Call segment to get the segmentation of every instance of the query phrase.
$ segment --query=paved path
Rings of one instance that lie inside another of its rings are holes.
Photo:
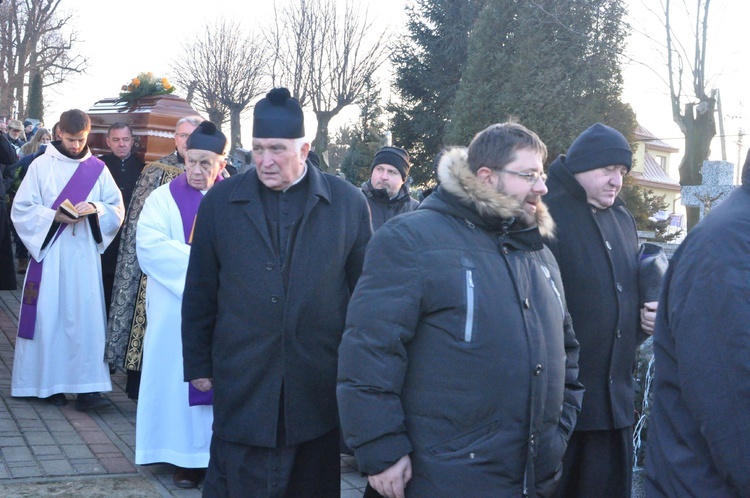
[[[134,464],[136,404],[124,392],[126,377],[121,371],[112,376],[113,391],[106,394],[113,403],[112,407],[90,412],[79,412],[74,409],[74,397],[68,394],[69,406],[58,408],[36,398],[11,398],[10,383],[21,295],[20,291],[0,291],[0,395],[0,496],[7,497],[199,497],[200,490],[182,490],[172,484],[172,465],[138,466]],[[355,469],[353,459],[342,455],[342,498],[361,497],[366,481]]]

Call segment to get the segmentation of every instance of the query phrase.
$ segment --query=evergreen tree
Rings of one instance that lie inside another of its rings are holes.
[[[522,123],[539,134],[549,149],[548,163],[565,151],[578,134],[596,122],[604,122],[629,136],[637,125],[631,108],[620,101],[622,86],[620,60],[626,36],[624,0],[544,0],[536,2],[519,2],[512,0],[490,0],[475,26],[469,41],[469,59],[454,102],[448,139],[455,143],[466,143],[479,131],[493,123],[515,117]]]
[[[665,201],[665,196],[656,196],[652,190],[641,187],[636,184],[632,175],[627,175],[619,196],[625,203],[635,220],[637,229],[643,231],[652,231],[656,233],[655,242],[669,242],[680,235],[680,231],[670,234],[668,230],[670,224],[670,220],[658,221],[652,218],[660,211],[668,209],[669,205]]]
[[[30,82],[27,115],[29,117],[37,119],[43,122],[44,120],[44,112],[42,76],[38,73],[35,73]]]
[[[411,176],[417,184],[424,184],[432,178],[432,163],[435,156],[447,143],[445,139],[445,128],[467,57],[467,46],[469,33],[481,9],[488,0],[416,0],[415,5],[408,7],[408,35],[398,43],[391,58],[396,69],[395,90],[399,97],[399,103],[388,106],[393,115],[391,128],[395,142],[408,151],[412,160]]]
[[[385,143],[384,138],[385,133],[382,119],[383,109],[380,103],[380,92],[374,85],[372,81],[368,78],[365,91],[360,102],[360,117],[358,122],[351,131],[351,138],[349,149],[342,162],[340,170],[348,181],[359,187],[370,178],[372,162],[375,154]]]

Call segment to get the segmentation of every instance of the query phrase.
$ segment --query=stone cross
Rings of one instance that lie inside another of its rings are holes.
[[[703,184],[696,186],[685,186],[681,188],[682,200],[683,206],[690,207],[699,207],[701,220],[707,215],[710,210],[726,198],[732,192],[735,187],[733,184],[734,168],[734,164],[723,161],[704,161],[702,169]]]

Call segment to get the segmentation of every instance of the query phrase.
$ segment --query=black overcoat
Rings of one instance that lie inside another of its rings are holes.
[[[283,383],[285,443],[291,445],[311,440],[337,428],[338,420],[335,394],[338,346],[343,332],[348,301],[361,271],[365,248],[371,235],[369,211],[362,191],[341,179],[308,167],[309,194],[290,260],[288,289],[285,293],[281,269],[271,241],[259,193],[261,186],[255,168],[220,182],[207,193],[198,212],[183,298],[182,323],[185,380],[212,377],[214,386],[214,434],[224,440],[254,446],[275,447]]]
[[[637,345],[646,338],[640,327],[637,256],[638,242],[634,219],[619,197],[609,209],[598,209],[588,203],[585,190],[563,164],[565,156],[560,156],[550,166],[548,184],[549,193],[543,198],[557,226],[556,237],[548,241],[548,245],[558,261],[576,336],[580,344],[579,380],[587,390],[575,430],[610,430],[632,426],[634,422],[634,379],[633,375]]]

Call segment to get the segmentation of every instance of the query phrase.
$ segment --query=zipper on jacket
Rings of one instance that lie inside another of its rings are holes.
[[[563,305],[561,293],[558,290],[549,270],[546,266],[542,264],[541,268],[551,287],[557,297],[563,319],[565,319],[565,309]]]
[[[464,337],[465,342],[471,342],[473,333],[474,307],[474,287],[472,271],[470,270],[466,270],[466,285],[467,307]]]

